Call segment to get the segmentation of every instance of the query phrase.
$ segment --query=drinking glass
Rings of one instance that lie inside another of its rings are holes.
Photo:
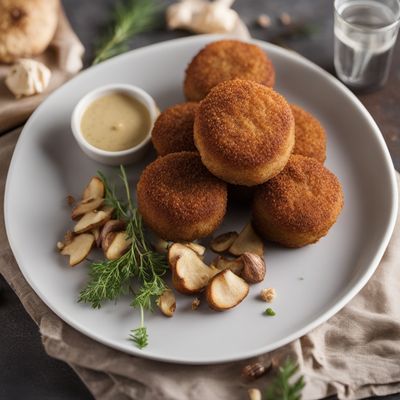
[[[390,67],[392,52],[397,36],[400,20],[400,0],[335,0],[334,31],[335,35],[334,58],[335,69],[339,78],[348,86],[356,90],[369,90],[378,88],[383,86],[387,79]]]

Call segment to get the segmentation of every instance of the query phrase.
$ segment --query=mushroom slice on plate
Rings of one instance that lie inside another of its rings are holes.
[[[125,221],[113,219],[107,221],[101,229],[99,241],[102,242],[110,232],[116,232],[125,230],[126,226],[126,225]]]
[[[62,248],[60,252],[63,255],[69,255],[69,262],[70,266],[74,266],[78,264],[84,260],[88,255],[93,246],[94,242],[94,236],[90,233],[84,233],[73,237],[71,241]]]
[[[110,232],[102,242],[102,247],[105,255],[108,260],[114,260],[118,259],[126,253],[130,247],[132,243],[131,239],[127,238],[127,234],[125,230],[120,232]]]
[[[168,317],[172,317],[176,309],[176,299],[174,294],[172,290],[170,289],[166,289],[160,296],[157,301],[157,304],[163,314]]]
[[[102,198],[96,198],[90,197],[80,201],[73,209],[71,213],[71,218],[74,220],[89,212],[96,210],[102,206],[104,199]]]
[[[189,248],[183,245],[174,249],[175,243],[170,250],[170,255],[173,260],[169,262],[172,270],[172,279],[174,287],[181,293],[188,294],[198,293],[206,287],[209,281],[215,274],[219,272],[216,268],[207,266],[201,259],[198,254]],[[175,254],[179,252],[179,256]]]
[[[228,250],[231,246],[238,236],[238,232],[228,232],[223,234],[222,234],[212,239],[210,246],[213,251],[217,253],[222,253]]]
[[[248,295],[249,289],[249,285],[241,278],[228,269],[220,272],[212,278],[206,289],[206,298],[208,303],[211,308],[218,311],[222,311],[230,309],[237,305]]]
[[[76,234],[85,232],[90,231],[95,228],[102,226],[109,220],[110,220],[113,210],[112,208],[102,208],[104,209],[96,210],[92,211],[83,215],[82,217],[77,223],[74,228],[74,232]]]
[[[105,193],[105,190],[104,185],[101,179],[100,178],[95,176],[91,178],[90,182],[84,190],[82,197],[83,199],[94,198],[103,198]]]
[[[213,262],[213,264],[217,269],[222,270],[229,269],[237,275],[240,275],[243,269],[244,264],[242,258],[240,257],[233,259],[229,259],[224,257],[218,256]]]
[[[206,248],[203,246],[197,243],[193,242],[184,243],[184,245],[188,247],[194,251],[201,257],[203,257],[206,251]]]
[[[239,256],[247,252],[256,254],[263,258],[264,254],[264,244],[262,240],[255,232],[250,222],[245,226],[236,239],[232,244],[229,249],[229,251],[231,254]]]

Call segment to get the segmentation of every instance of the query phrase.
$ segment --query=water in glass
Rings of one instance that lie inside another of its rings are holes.
[[[340,79],[350,86],[356,88],[370,88],[382,86],[386,81],[389,70],[392,50],[397,36],[398,26],[398,10],[390,5],[396,6],[397,1],[390,2],[371,0],[337,0],[335,18],[335,68]]]

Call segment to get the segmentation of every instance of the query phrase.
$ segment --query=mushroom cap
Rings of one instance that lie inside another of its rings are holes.
[[[11,63],[20,58],[31,57],[42,53],[48,46],[54,35],[58,22],[59,4],[59,0],[0,0],[0,62]]]

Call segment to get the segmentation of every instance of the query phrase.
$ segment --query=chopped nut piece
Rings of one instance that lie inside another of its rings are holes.
[[[267,28],[271,26],[271,18],[266,14],[260,14],[257,20],[257,24],[261,27],[263,28]]]
[[[242,254],[241,258],[243,262],[243,269],[241,275],[244,280],[249,283],[257,283],[263,281],[265,277],[266,272],[266,268],[264,260],[256,254],[246,252],[246,253]]]
[[[292,19],[290,15],[287,13],[285,12],[280,15],[279,19],[282,25],[287,26],[291,24],[292,23]]]
[[[176,309],[176,301],[175,296],[172,290],[170,289],[166,289],[160,296],[157,301],[157,304],[163,314],[168,317],[172,317]]]
[[[66,198],[66,199],[68,206],[72,206],[75,202],[76,201],[74,197],[72,195],[68,195]]]
[[[248,389],[248,394],[249,400],[262,400],[262,395],[260,390],[256,388],[252,388]]]
[[[212,239],[211,243],[210,244],[211,249],[215,252],[220,253],[227,251],[231,246],[238,236],[238,232],[229,232],[222,234]]]
[[[192,310],[194,310],[198,309],[198,308],[200,305],[200,299],[196,297],[192,302],[192,307],[191,305]]]
[[[260,295],[261,299],[268,303],[270,303],[275,299],[276,295],[276,290],[273,288],[264,288],[263,290],[262,288]]]
[[[268,364],[268,366],[266,366],[260,363],[261,362],[255,362],[257,363],[247,365],[243,368],[242,372],[242,376],[247,379],[249,380],[253,380],[258,378],[267,372],[272,367],[272,363]]]

